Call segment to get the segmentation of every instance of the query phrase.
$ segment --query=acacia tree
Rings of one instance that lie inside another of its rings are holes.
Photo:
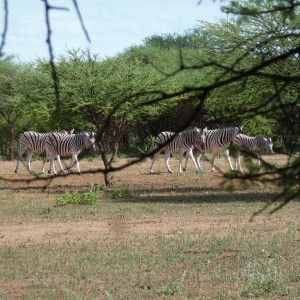
[[[7,156],[8,160],[13,160],[14,156],[14,151],[15,137],[16,133],[21,126],[24,119],[26,115],[25,111],[28,104],[27,99],[25,95],[28,88],[28,84],[31,73],[32,70],[30,66],[16,64],[9,60],[0,60],[0,95],[1,99],[0,104],[0,114],[3,120],[6,125],[7,141]]]
[[[96,55],[91,54],[89,50],[79,50],[69,50],[66,55],[59,57],[56,67],[59,78],[58,84],[60,96],[60,101],[58,110],[55,115],[59,115],[63,112],[73,114],[88,121],[91,124],[90,129],[95,129],[97,133],[97,141],[104,164],[107,170],[108,170],[118,150],[120,140],[124,134],[127,125],[142,119],[146,114],[149,119],[160,112],[165,104],[159,105],[143,105],[150,99],[145,90],[149,89],[153,90],[154,86],[159,89],[167,83],[161,81],[163,75],[156,71],[152,66],[145,63],[141,57],[132,53],[125,54],[116,58],[109,58],[101,62]],[[51,69],[49,65],[46,61],[39,61],[39,69],[44,71],[48,76],[48,81],[51,76]],[[111,148],[112,154],[110,158],[107,157],[107,148]],[[42,96],[46,91],[40,88],[39,92]],[[52,106],[54,103],[56,95],[52,94]]]

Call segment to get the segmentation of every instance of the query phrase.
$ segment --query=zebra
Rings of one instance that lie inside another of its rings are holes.
[[[38,154],[42,154],[46,152],[45,143],[45,142],[47,138],[50,133],[42,133],[31,131],[26,131],[20,135],[19,141],[19,145],[17,163],[15,171],[15,173],[17,173],[19,168],[19,164],[22,157],[24,153],[27,153],[26,159],[26,163],[28,170],[31,174],[33,174],[30,162],[34,153]],[[65,133],[63,134],[73,133],[73,129],[69,132],[65,130],[60,131],[60,130],[54,132],[58,132]],[[44,175],[44,164],[43,162],[42,172]]]
[[[206,130],[204,134],[205,136],[204,143],[196,143],[195,146],[196,156],[196,160],[199,167],[200,164],[201,153],[212,153],[212,158],[211,163],[212,167],[211,171],[215,173],[215,168],[214,163],[216,156],[219,151],[224,151],[225,156],[228,162],[230,169],[233,170],[233,167],[230,159],[228,147],[229,145],[234,139],[242,130],[242,127],[232,126],[211,130]],[[188,159],[187,155],[185,164],[184,171],[187,169]]]
[[[50,160],[50,166],[49,175],[53,169],[53,171],[56,176],[57,174],[54,167],[54,159],[57,158],[58,163],[62,172],[65,173],[61,163],[60,156],[72,156],[71,162],[69,168],[69,174],[71,173],[71,169],[76,162],[78,173],[81,173],[79,168],[78,155],[84,147],[88,149],[91,148],[95,150],[95,132],[88,132],[84,131],[76,134],[63,134],[55,133],[49,134],[46,140],[46,155]]]
[[[181,165],[183,153],[187,152],[187,154],[192,160],[197,170],[200,171],[201,168],[198,166],[194,158],[192,150],[194,145],[196,141],[204,140],[204,133],[206,129],[200,129],[196,127],[192,127],[185,130],[177,134],[173,132],[166,131],[161,133],[156,137],[155,142],[155,150],[157,149],[152,158],[152,162],[150,168],[150,173],[153,173],[153,168],[154,164],[157,159],[159,154],[163,151],[165,152],[165,157],[164,161],[169,173],[173,173],[169,165],[170,153],[180,153],[179,166],[179,172],[182,173],[182,169]]]
[[[242,134],[238,134],[233,141],[233,145],[237,147],[237,150],[235,164],[235,170],[237,170],[237,166],[239,166],[240,171],[243,172],[241,165],[240,159],[241,149],[244,149],[252,151],[258,150],[262,150],[268,153],[273,153],[273,145],[272,138],[264,135],[257,135],[253,137]],[[258,154],[257,153],[257,157],[258,165],[261,171],[262,171],[261,164],[261,162]]]

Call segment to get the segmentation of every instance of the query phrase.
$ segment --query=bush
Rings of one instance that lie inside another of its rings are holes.
[[[100,186],[96,185],[94,185],[90,190],[90,191],[85,193],[71,192],[67,192],[56,200],[56,206],[64,206],[68,204],[74,204],[91,205],[96,203],[97,199],[100,195],[101,191],[102,191]]]

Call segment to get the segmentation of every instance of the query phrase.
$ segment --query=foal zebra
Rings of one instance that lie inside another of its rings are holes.
[[[71,162],[69,168],[69,173],[71,173],[71,169],[76,162],[78,172],[81,173],[79,168],[78,155],[83,148],[90,148],[95,149],[95,137],[94,139],[95,133],[93,132],[84,132],[86,131],[75,134],[63,134],[55,133],[49,134],[46,140],[46,155],[50,160],[50,166],[49,175],[53,169],[53,171],[56,176],[57,174],[54,167],[54,159],[57,158],[61,171],[65,173],[61,163],[60,156],[72,156]]]
[[[41,133],[30,131],[28,131],[21,134],[19,140],[19,146],[17,163],[15,171],[16,174],[18,172],[19,166],[20,161],[24,153],[27,153],[26,162],[28,170],[32,175],[32,170],[30,162],[33,154],[42,154],[46,152],[45,143],[47,138],[50,133]],[[62,133],[67,134],[70,132],[63,130],[61,131],[56,131]],[[44,173],[44,164],[43,162],[42,173]],[[73,129],[72,131],[69,133],[73,133]]]
[[[150,168],[150,173],[153,173],[153,168],[154,164],[157,159],[159,154],[163,151],[165,152],[165,157],[164,161],[169,173],[173,173],[169,165],[170,153],[180,153],[179,166],[179,170],[180,174],[182,171],[181,164],[183,155],[186,151],[187,154],[192,160],[198,172],[200,169],[195,160],[193,154],[192,149],[196,142],[200,143],[200,142],[204,140],[204,133],[206,129],[201,129],[193,127],[176,134],[173,132],[161,132],[156,138],[154,142],[157,150],[152,158],[152,162]]]
[[[257,135],[253,137],[242,134],[238,134],[233,141],[233,145],[237,147],[236,159],[235,164],[235,169],[236,171],[238,165],[241,172],[243,172],[240,161],[240,150],[244,148],[244,149],[252,151],[258,150],[262,150],[268,153],[273,153],[273,143],[271,138],[263,135]],[[257,153],[257,157],[258,165],[261,171],[262,171],[260,159]]]
[[[233,170],[233,167],[229,155],[229,150],[227,149],[229,145],[234,139],[241,131],[243,127],[239,127],[233,126],[235,127],[228,127],[211,130],[206,130],[204,135],[205,135],[204,143],[196,143],[195,147],[197,164],[200,168],[200,158],[202,152],[207,153],[212,153],[212,158],[211,162],[212,168],[211,172],[215,172],[214,162],[217,154],[220,151],[224,151],[224,153],[228,162],[230,169]],[[186,159],[184,170],[187,170],[188,156]]]

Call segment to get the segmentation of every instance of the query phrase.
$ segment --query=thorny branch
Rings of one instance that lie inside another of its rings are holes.
[[[2,35],[2,40],[0,46],[0,58],[3,53],[3,49],[5,44],[6,36],[8,28],[8,1],[6,0],[4,0],[4,25]]]

